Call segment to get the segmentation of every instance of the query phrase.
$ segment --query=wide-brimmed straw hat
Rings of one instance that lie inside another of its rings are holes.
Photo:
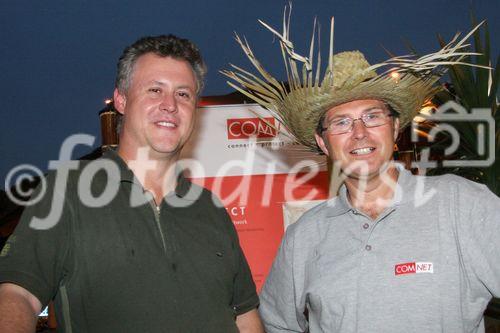
[[[315,39],[319,39],[315,20],[309,56],[301,56],[294,51],[294,45],[289,39],[290,16],[285,8],[283,30],[281,34],[262,21],[258,21],[279,38],[288,80],[287,84],[279,81],[266,71],[253,53],[247,41],[241,39],[236,33],[236,40],[260,75],[256,75],[237,66],[231,65],[232,69],[220,72],[235,81],[228,84],[270,111],[288,130],[295,140],[313,151],[320,152],[315,140],[314,133],[322,116],[332,107],[351,101],[365,99],[377,99],[389,104],[399,115],[401,129],[408,125],[426,102],[442,88],[436,83],[446,70],[443,66],[457,64],[472,65],[461,61],[465,56],[477,54],[463,50],[470,45],[463,44],[480,25],[476,27],[460,41],[458,34],[440,50],[434,53],[419,57],[412,55],[393,57],[379,64],[370,65],[360,51],[350,51],[333,54],[333,33],[334,19],[331,20],[328,62],[324,75],[320,80],[321,62],[320,51],[315,49]],[[375,71],[381,68],[386,68],[379,74]],[[312,63],[315,56],[317,61]]]

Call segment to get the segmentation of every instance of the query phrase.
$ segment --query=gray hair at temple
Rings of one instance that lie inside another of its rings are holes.
[[[122,54],[117,65],[117,74],[115,86],[120,93],[125,93],[128,89],[130,85],[135,64],[138,58],[143,55],[149,53],[153,53],[161,57],[171,57],[177,60],[183,60],[189,63],[195,75],[197,84],[197,95],[199,96],[204,86],[204,80],[206,72],[206,66],[202,58],[199,50],[195,44],[188,40],[169,34],[170,35],[150,36],[141,38],[125,49]]]

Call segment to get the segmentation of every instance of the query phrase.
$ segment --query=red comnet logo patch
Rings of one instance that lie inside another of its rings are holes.
[[[410,274],[429,273],[433,273],[433,263],[429,262],[411,262],[409,263],[404,263],[395,265],[395,275]]]
[[[276,137],[277,133],[277,127],[275,123],[275,119],[271,117],[262,118],[247,118],[227,119],[228,139],[247,139],[251,137],[264,138],[269,138]]]

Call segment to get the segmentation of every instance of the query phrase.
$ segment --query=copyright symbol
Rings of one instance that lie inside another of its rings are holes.
[[[5,184],[6,193],[10,200],[16,204],[22,206],[27,206],[38,203],[45,193],[47,187],[44,175],[40,169],[32,165],[26,164],[22,164],[10,170],[6,177]],[[34,190],[33,188],[24,189],[22,185],[26,182],[33,182],[37,176],[39,178],[41,187],[38,195],[34,197],[30,197],[33,194]],[[26,198],[30,196],[29,200],[22,200],[23,197]],[[14,182],[14,186],[10,187],[10,186],[8,186]]]

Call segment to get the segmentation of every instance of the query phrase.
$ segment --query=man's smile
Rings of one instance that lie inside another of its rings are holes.
[[[365,147],[363,148],[358,148],[350,151],[350,154],[357,155],[365,155],[369,154],[374,151],[375,151],[376,148],[374,147]]]

